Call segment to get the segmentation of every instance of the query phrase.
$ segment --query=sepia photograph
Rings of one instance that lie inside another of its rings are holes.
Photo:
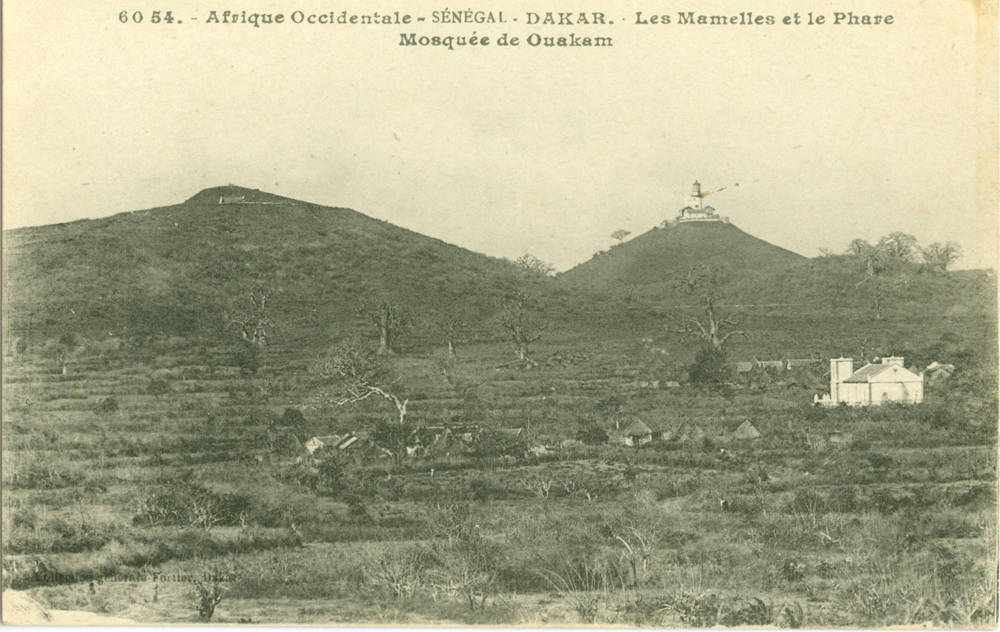
[[[2,620],[4,625],[538,628],[996,629],[998,625],[998,7],[995,0],[677,1],[514,0],[454,7],[421,1],[269,0],[225,6],[201,0],[9,1],[3,4],[2,277]]]

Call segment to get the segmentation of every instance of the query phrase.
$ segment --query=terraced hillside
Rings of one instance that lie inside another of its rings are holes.
[[[62,365],[30,354],[8,359],[4,371],[3,538],[6,587],[28,591],[51,608],[100,612],[137,620],[181,623],[199,620],[194,581],[226,588],[213,622],[580,624],[845,626],[932,621],[947,626],[990,619],[990,552],[995,545],[996,401],[968,375],[931,391],[925,407],[824,411],[806,406],[809,390],[787,379],[721,392],[653,383],[661,368],[643,348],[611,344],[551,347],[531,371],[511,363],[504,345],[472,344],[449,366],[434,354],[402,354],[393,359],[395,393],[409,400],[408,426],[478,426],[481,434],[394,460],[369,451],[307,456],[300,447],[310,436],[370,431],[395,418],[391,405],[372,400],[338,408],[305,405],[329,384],[292,354],[275,347],[255,376],[230,368],[225,354],[165,338],[155,343],[145,364],[108,350]],[[656,431],[658,439],[640,448],[606,442],[637,419]],[[747,419],[761,432],[760,439],[739,442],[732,434]],[[523,429],[519,439],[498,439],[499,428]],[[910,603],[911,594],[934,595],[920,604]]]
[[[757,276],[721,278],[717,314],[736,317],[748,335],[725,345],[730,359],[817,358],[796,370],[763,369],[697,381],[701,342],[677,330],[686,319],[706,319],[702,293],[652,275],[640,292],[583,287],[425,238],[343,209],[324,208],[238,188],[208,189],[183,204],[99,220],[5,233],[2,470],[4,590],[23,590],[51,609],[100,612],[143,622],[410,624],[850,627],[991,625],[996,623],[997,477],[996,275],[991,271],[943,272],[907,260],[868,276],[856,256],[794,261]],[[924,405],[823,409],[810,406],[813,394],[827,390],[829,357],[892,354],[921,369],[933,361],[955,365],[950,377],[928,385]],[[223,326],[247,284],[269,288],[266,341]],[[377,294],[408,306],[393,353],[374,354],[379,334],[360,304]],[[315,436],[339,439],[311,454],[304,446]],[[761,436],[743,439],[736,431],[748,422]],[[457,334],[450,354],[442,330]]]

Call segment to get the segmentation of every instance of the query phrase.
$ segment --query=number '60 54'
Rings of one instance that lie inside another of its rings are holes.
[[[138,24],[142,22],[144,18],[142,11],[131,12],[122,10],[119,14],[118,18],[121,23],[127,23],[130,21]],[[156,24],[161,22],[171,24],[175,21],[171,11],[162,12],[158,10],[151,13],[150,20],[151,23]]]

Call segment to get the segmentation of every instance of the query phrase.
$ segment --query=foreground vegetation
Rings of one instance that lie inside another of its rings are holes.
[[[447,365],[434,350],[393,358],[396,394],[407,400],[406,426],[476,424],[484,429],[472,442],[456,441],[407,457],[373,449],[304,458],[300,444],[310,436],[376,428],[397,412],[381,397],[343,406],[303,405],[329,385],[315,370],[271,345],[255,374],[235,367],[232,348],[214,349],[163,338],[145,363],[113,350],[77,355],[64,374],[62,364],[29,353],[8,361],[4,375],[3,563],[5,588],[28,590],[55,608],[93,610],[146,621],[459,623],[516,625],[589,623],[662,626],[785,626],[982,625],[996,618],[996,401],[986,373],[969,370],[930,390],[925,406],[827,410],[812,408],[806,376],[716,387],[648,388],[648,378],[666,370],[686,383],[681,371],[647,359],[642,346],[622,341],[581,355],[573,345],[545,347],[533,369],[511,362],[508,345],[471,345]],[[640,448],[608,443],[608,432],[639,418],[658,432],[694,425],[701,431],[679,441],[656,441]],[[738,442],[731,434],[746,419],[761,431],[760,439]],[[516,440],[490,429],[525,428]]]

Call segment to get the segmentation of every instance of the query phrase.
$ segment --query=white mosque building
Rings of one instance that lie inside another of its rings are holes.
[[[917,404],[922,402],[924,397],[924,375],[915,373],[903,367],[903,357],[883,357],[879,363],[867,364],[855,372],[853,365],[853,360],[849,358],[835,358],[830,361],[831,371],[830,375],[831,391],[829,395],[814,395],[814,405],[835,406],[843,403],[849,406],[866,406],[893,403]]]

